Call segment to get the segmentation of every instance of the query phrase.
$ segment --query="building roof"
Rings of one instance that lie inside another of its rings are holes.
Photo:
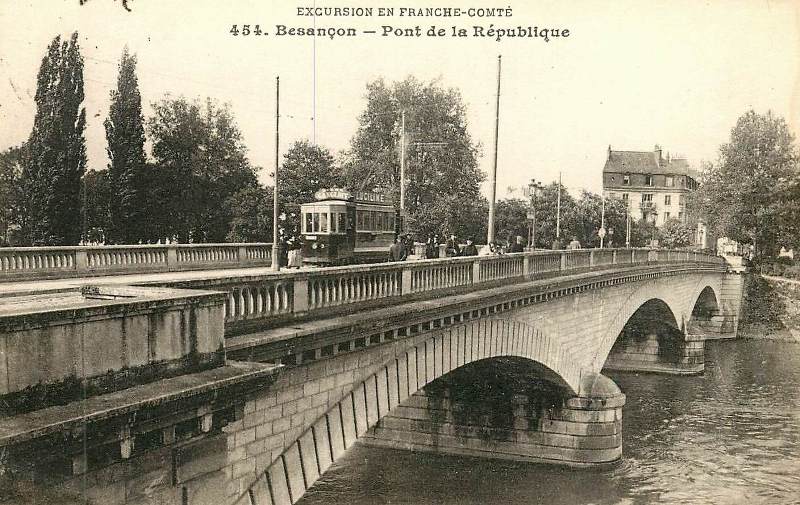
[[[685,158],[663,158],[661,149],[657,147],[656,150],[648,152],[640,151],[617,151],[611,150],[609,145],[608,156],[603,171],[609,173],[665,174],[686,175],[692,175],[692,170]]]

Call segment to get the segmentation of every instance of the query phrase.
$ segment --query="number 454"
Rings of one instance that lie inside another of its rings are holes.
[[[260,25],[257,24],[253,26],[252,30],[250,24],[241,25],[241,31],[238,26],[239,25],[233,24],[230,33],[235,36],[241,35],[246,36],[253,34],[254,35],[262,35],[262,30],[260,29]]]

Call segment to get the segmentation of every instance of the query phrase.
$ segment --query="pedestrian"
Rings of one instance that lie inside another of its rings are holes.
[[[455,234],[451,234],[451,235],[446,244],[446,248],[445,252],[447,257],[452,257],[459,256],[460,252],[460,248]]]
[[[567,249],[572,250],[577,250],[582,248],[581,243],[577,240],[576,236],[572,236],[572,240],[570,242],[567,247]]]
[[[301,239],[296,236],[292,236],[287,242],[288,251],[288,255],[287,268],[296,268],[300,269],[302,265]]]
[[[426,243],[426,249],[425,251],[426,259],[434,259],[439,258],[439,246],[438,237],[433,234],[430,234]]]
[[[460,253],[460,256],[477,256],[478,252],[477,248],[474,243],[474,239],[470,236],[467,240],[466,245]]]
[[[525,245],[524,240],[522,236],[517,236],[516,239],[509,249],[510,254],[511,253],[519,253],[524,252]]]
[[[392,262],[405,261],[408,255],[407,251],[403,242],[403,236],[396,236],[392,245],[390,246],[388,254],[388,261]]]

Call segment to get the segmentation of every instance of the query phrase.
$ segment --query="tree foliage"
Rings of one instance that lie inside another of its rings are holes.
[[[672,218],[667,220],[660,228],[658,232],[659,242],[659,246],[667,248],[681,248],[689,245],[693,242],[694,233],[691,227],[677,219]]]
[[[798,245],[797,223],[796,206],[792,192],[797,186],[798,173],[797,166],[798,156],[793,137],[785,121],[769,112],[760,115],[751,109],[740,117],[732,130],[729,142],[721,146],[718,163],[706,167],[700,188],[692,198],[692,203],[697,206],[713,236],[726,236],[741,243],[755,245],[758,253],[762,251],[769,255],[774,255],[781,245]]]
[[[399,201],[400,187],[400,145],[405,144],[406,174],[406,206],[412,223],[427,223],[423,228],[446,228],[444,213],[441,219],[432,210],[437,209],[444,211],[456,206],[474,206],[479,196],[479,187],[485,176],[477,167],[478,147],[472,140],[467,130],[466,110],[459,92],[455,89],[445,89],[436,81],[425,83],[409,77],[403,81],[388,85],[381,79],[367,84],[367,106],[359,119],[359,128],[351,143],[351,148],[344,158],[343,166],[347,186],[352,189],[382,189]],[[402,131],[401,116],[405,110],[405,141],[401,142]],[[438,220],[429,224],[423,216]],[[443,199],[443,195],[449,195],[450,199]]]
[[[15,235],[23,225],[25,215],[22,210],[23,198],[21,187],[21,179],[23,168],[26,162],[26,149],[24,145],[11,147],[0,153],[0,245],[15,245],[18,238]]]
[[[230,211],[231,218],[226,240],[230,242],[271,242],[273,226],[273,188],[265,188],[259,185],[250,185],[242,189],[230,197],[225,204]]]
[[[110,221],[106,230],[106,239],[112,243],[130,244],[149,239],[148,221],[149,217],[147,186],[147,168],[144,149],[145,137],[140,94],[135,70],[136,64],[136,55],[130,55],[126,46],[123,52],[119,66],[119,72],[116,89],[111,91],[111,103],[108,117],[104,123],[108,146],[107,151],[110,161],[107,179],[114,197],[110,201]]]
[[[409,218],[409,227],[418,238],[426,237],[431,234],[437,234],[444,237],[454,234],[462,241],[471,237],[478,243],[485,243],[487,231],[488,201],[482,196],[472,199],[465,199],[453,194],[443,194],[437,196],[432,202],[421,205]]]
[[[108,243],[108,230],[112,229],[112,214],[113,204],[116,197],[113,191],[109,170],[87,170],[83,178],[83,186],[86,192],[86,233],[85,240],[90,243]]]
[[[255,172],[246,155],[246,149],[242,142],[241,134],[227,105],[220,106],[210,99],[203,104],[182,98],[176,99],[167,98],[153,104],[154,116],[148,120],[147,129],[153,144],[153,152],[156,162],[154,178],[162,189],[153,205],[169,218],[161,224],[154,234],[159,237],[173,237],[182,242],[219,242],[224,240],[229,231],[231,215],[224,203],[232,196],[247,187],[257,185]]]
[[[280,201],[297,205],[313,201],[314,193],[318,190],[323,188],[342,187],[344,180],[334,163],[334,159],[329,149],[312,143],[307,140],[301,140],[295,142],[285,154],[281,171],[279,175],[279,185]]]
[[[68,41],[62,41],[59,35],[53,39],[42,62],[37,76],[36,109],[33,129],[27,143],[29,154],[21,175],[24,211],[26,215],[23,232],[27,243],[33,245],[74,245],[80,241],[82,220],[81,207],[81,180],[86,166],[86,148],[83,134],[86,122],[85,110],[81,105],[84,99],[83,80],[83,61],[78,44],[78,35],[75,31]]]

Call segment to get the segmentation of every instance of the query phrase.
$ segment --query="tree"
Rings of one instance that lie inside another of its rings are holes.
[[[344,168],[348,187],[358,189],[382,189],[399,201],[400,152],[402,128],[401,115],[405,110],[406,207],[414,221],[421,222],[418,212],[428,212],[435,208],[443,209],[441,195],[452,195],[460,204],[471,205],[479,198],[479,187],[485,176],[479,169],[477,164],[478,146],[474,144],[467,130],[466,111],[460,93],[454,89],[443,89],[436,80],[425,84],[412,77],[388,86],[382,79],[367,84],[367,109],[360,115],[358,131],[351,142],[351,148],[345,157]]]
[[[603,202],[601,196],[587,191],[583,191],[580,198],[576,201],[573,210],[566,215],[566,222],[568,234],[576,237],[585,246],[599,247],[600,241],[598,233],[602,222]],[[624,245],[626,224],[626,203],[619,198],[605,198],[605,226],[607,234],[604,240],[604,247],[614,247]]]
[[[661,227],[658,232],[660,246],[668,248],[678,248],[687,246],[691,244],[693,240],[693,229],[679,220],[673,218],[667,220]]]
[[[113,193],[110,210],[110,222],[106,230],[106,238],[113,243],[130,244],[148,239],[147,222],[152,213],[148,205],[146,166],[144,147],[145,137],[140,94],[135,69],[137,56],[129,54],[126,46],[120,61],[117,88],[111,92],[111,103],[108,117],[104,123],[108,146],[107,151],[110,161],[108,173],[110,188]]]
[[[83,82],[83,61],[78,44],[78,33],[74,32],[69,41],[61,41],[60,35],[53,39],[41,64],[37,78],[37,89],[35,97],[36,109],[33,129],[27,143],[29,156],[21,174],[24,209],[26,216],[24,233],[27,243],[35,245],[67,245],[76,244],[80,241],[82,220],[81,209],[81,181],[86,165],[85,143],[83,134],[85,127],[85,110],[81,105],[84,99]]]
[[[244,188],[228,198],[225,204],[230,211],[231,218],[226,240],[230,242],[271,242],[273,225],[273,191],[270,187],[265,188],[258,185],[252,185]]]
[[[312,201],[315,192],[322,188],[342,187],[344,180],[339,171],[334,165],[334,159],[329,149],[311,143],[307,139],[295,142],[285,154],[279,184],[280,201],[298,205]]]
[[[112,228],[112,216],[113,202],[117,196],[113,194],[109,170],[87,170],[83,178],[83,186],[86,192],[86,232],[85,241],[92,243],[107,243],[108,230]]]
[[[487,232],[488,201],[483,196],[473,199],[464,199],[452,194],[443,194],[437,196],[432,202],[422,205],[409,219],[409,228],[419,237],[425,237],[431,234],[439,234],[442,238],[454,234],[461,240],[471,237],[478,243],[484,243]]]
[[[528,229],[527,215],[529,208],[529,202],[523,199],[515,198],[510,198],[496,201],[495,216],[496,236],[499,242],[518,236],[527,237]]]
[[[796,227],[792,223],[791,189],[798,177],[797,166],[798,155],[794,143],[794,138],[783,118],[777,117],[770,112],[761,115],[751,110],[740,117],[731,132],[730,141],[720,147],[720,154],[718,162],[705,168],[700,188],[692,200],[698,207],[712,234],[716,236],[726,236],[741,243],[754,245],[757,255],[774,255],[782,244],[797,243]]]
[[[26,148],[24,144],[20,146],[11,147],[0,153],[0,245],[14,245],[16,241],[15,233],[22,227],[24,215],[21,209],[22,201],[21,175],[26,161]]]
[[[246,187],[258,185],[255,172],[246,155],[246,149],[242,142],[241,134],[227,105],[220,106],[208,98],[203,106],[197,101],[190,102],[183,98],[175,99],[166,98],[153,104],[154,116],[148,120],[147,129],[153,143],[153,154],[156,160],[156,179],[167,185],[163,193],[157,198],[170,220],[153,233],[156,237],[174,237],[183,242],[222,242],[228,234],[232,217],[225,205],[227,199]]]

